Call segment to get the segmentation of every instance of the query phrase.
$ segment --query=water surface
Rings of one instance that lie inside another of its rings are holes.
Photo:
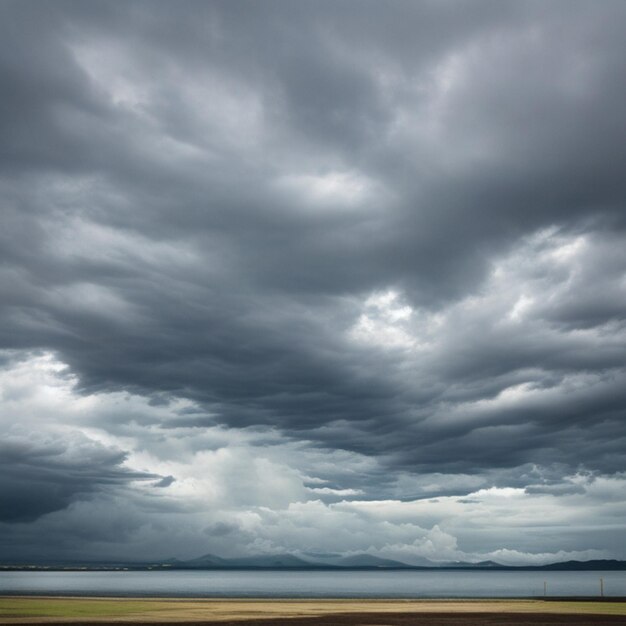
[[[23,571],[15,572],[0,572],[0,594],[27,595],[31,594],[125,596],[220,597],[239,598],[257,597],[268,598],[349,598],[420,598],[543,597],[545,580],[549,596],[600,596],[600,577],[604,579],[604,596],[626,596],[626,572],[528,571],[410,571],[401,570],[373,571],[280,571],[273,570],[241,571],[179,571],[44,572]]]

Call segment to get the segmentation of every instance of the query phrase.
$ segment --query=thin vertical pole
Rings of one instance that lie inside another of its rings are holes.
[[[604,578],[600,577],[600,593],[601,597],[604,597],[604,584],[603,579]]]
[[[544,581],[544,597],[548,596],[547,595],[547,581]]]

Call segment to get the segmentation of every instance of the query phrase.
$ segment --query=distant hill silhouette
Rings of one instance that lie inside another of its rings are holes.
[[[347,556],[339,554],[311,554],[295,555],[287,553],[264,555],[253,555],[245,557],[225,558],[210,554],[187,560],[171,559],[155,562],[71,561],[47,561],[24,563],[0,563],[0,570],[43,569],[75,569],[88,570],[131,569],[135,570],[158,569],[164,570],[187,569],[209,570],[280,569],[306,570],[323,569],[393,569],[434,570],[438,569],[538,571],[544,570],[579,571],[626,571],[626,561],[616,560],[596,560],[582,561],[572,560],[541,565],[503,565],[494,561],[470,562],[432,562],[425,559],[418,564],[409,564],[396,560],[382,558],[363,553]]]
[[[411,565],[400,561],[378,557],[364,553],[347,556],[336,554],[306,554],[299,556],[286,553],[284,554],[262,555],[234,558],[223,558],[210,554],[186,561],[170,561],[171,567],[185,569],[191,568],[198,569],[316,569],[323,568],[372,569],[467,569],[532,570],[626,570],[626,561],[612,560],[569,561],[552,563],[544,565],[504,565],[490,560],[478,562],[432,562],[424,559],[423,563]]]

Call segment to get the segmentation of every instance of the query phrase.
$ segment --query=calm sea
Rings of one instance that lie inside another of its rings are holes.
[[[34,594],[130,596],[231,597],[303,598],[340,597],[428,598],[457,597],[543,597],[545,580],[548,596],[600,596],[600,577],[604,580],[604,596],[626,596],[626,572],[589,572],[443,571],[391,571],[169,571],[61,572],[0,572],[0,594]]]

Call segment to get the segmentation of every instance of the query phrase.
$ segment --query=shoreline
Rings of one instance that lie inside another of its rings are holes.
[[[86,600],[111,601],[186,602],[287,603],[317,603],[321,602],[350,603],[477,603],[528,602],[532,603],[555,602],[569,603],[573,602],[592,603],[626,603],[626,596],[542,596],[472,597],[468,596],[396,597],[325,596],[327,597],[293,596],[270,597],[260,596],[213,596],[191,595],[180,596],[174,595],[169,596],[161,595],[120,595],[66,594],[58,593],[52,594],[30,593],[5,593],[0,590],[0,601],[7,599]]]

